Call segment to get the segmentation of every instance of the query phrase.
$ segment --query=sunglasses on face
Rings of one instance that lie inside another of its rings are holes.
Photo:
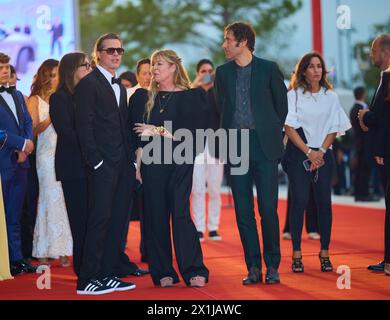
[[[119,55],[123,55],[124,53],[124,49],[122,48],[115,48],[112,47],[104,49],[100,50],[102,51],[107,51],[105,52],[109,55],[113,55],[115,52],[115,50],[118,54]]]
[[[81,67],[85,67],[86,70],[89,70],[91,68],[91,64],[87,62],[85,63],[84,63],[78,66]]]

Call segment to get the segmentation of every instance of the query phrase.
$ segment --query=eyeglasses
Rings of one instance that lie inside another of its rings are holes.
[[[91,68],[91,64],[87,62],[85,63],[84,63],[78,66],[81,67],[85,67],[86,70],[89,70]]]
[[[101,51],[106,51],[108,55],[112,55],[116,52],[115,51],[119,54],[117,55],[123,55],[125,50],[122,48],[115,48],[111,47],[109,48],[108,48],[100,50]]]

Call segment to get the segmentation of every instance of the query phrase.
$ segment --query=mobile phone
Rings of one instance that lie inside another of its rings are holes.
[[[303,161],[303,165],[306,171],[310,171],[311,163],[312,162],[308,159],[307,159]]]
[[[203,78],[202,82],[203,81],[205,83],[210,83],[214,81],[214,75],[210,74],[206,74]]]

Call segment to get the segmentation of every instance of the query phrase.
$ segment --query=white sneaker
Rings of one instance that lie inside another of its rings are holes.
[[[308,239],[317,240],[321,239],[320,238],[320,234],[316,232],[310,232],[312,233],[308,233]]]
[[[286,232],[284,233],[283,234],[283,239],[286,240],[291,240],[292,239],[291,234],[292,233]]]

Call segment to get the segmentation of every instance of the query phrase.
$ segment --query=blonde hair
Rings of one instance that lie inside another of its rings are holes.
[[[152,66],[159,57],[172,65],[175,64],[176,68],[173,79],[175,87],[182,90],[186,90],[191,88],[191,83],[188,76],[187,72],[182,64],[181,59],[174,50],[166,49],[162,49],[154,52],[151,57]],[[145,107],[145,111],[144,116],[146,116],[148,122],[150,119],[150,115],[154,107],[156,97],[159,90],[159,84],[152,78],[151,82],[148,89],[148,100]]]

